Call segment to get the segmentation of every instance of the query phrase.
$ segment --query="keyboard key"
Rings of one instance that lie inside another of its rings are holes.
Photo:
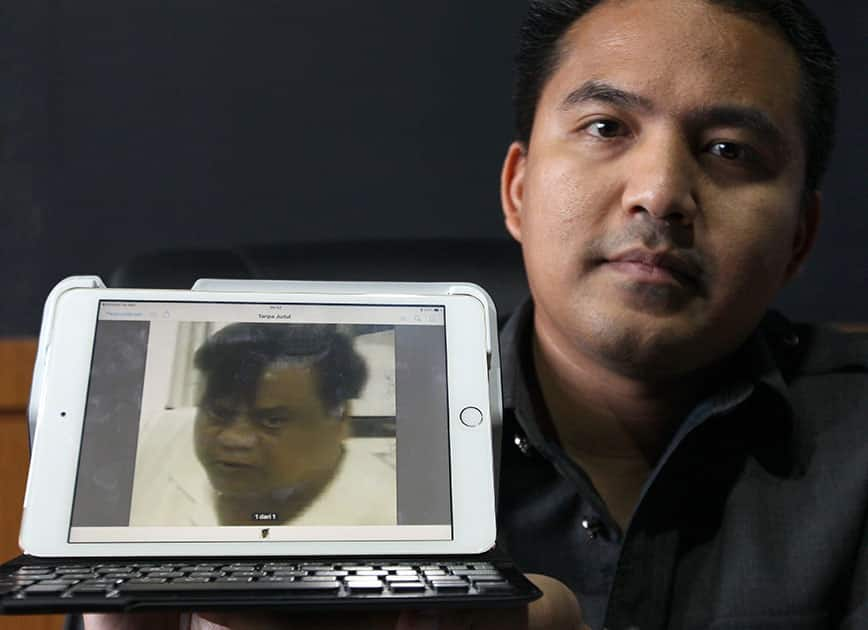
[[[389,585],[391,590],[396,593],[425,591],[426,589],[425,585],[421,582],[394,582]]]
[[[499,581],[495,582],[477,582],[473,585],[482,593],[497,592],[503,592],[512,591],[513,589],[512,585],[505,581]]]
[[[109,587],[113,587],[117,582],[113,580],[97,579],[90,579],[92,580],[87,580],[79,584],[77,588],[84,586]]]
[[[31,585],[36,583],[36,580],[30,579],[25,579],[20,577],[16,577],[14,581],[15,581],[16,585],[22,587]]]
[[[284,585],[284,587],[291,591],[314,591],[318,590],[323,591],[338,590],[340,587],[340,583],[336,581],[330,582],[319,581],[313,582],[303,582],[295,581]]]
[[[149,577],[132,578],[123,584],[160,584],[168,582],[167,578]]]
[[[95,584],[91,585],[83,584],[73,587],[68,593],[73,596],[90,596],[103,594],[114,588],[114,584],[98,585]]]
[[[139,565],[138,570],[144,573],[161,572],[176,572],[176,565]]]
[[[187,565],[178,567],[178,571],[186,573],[207,572],[221,572],[221,568],[220,565],[212,564],[199,564],[195,565]]]
[[[415,574],[411,575],[388,575],[383,578],[387,583],[400,582],[409,582],[420,581],[420,577]]]
[[[345,577],[350,573],[345,570],[317,570],[313,572],[315,576]]]
[[[483,576],[500,577],[501,574],[497,570],[483,569],[457,569],[452,571],[452,575],[469,577],[476,576]]]
[[[16,572],[18,574],[55,573],[53,567],[47,566],[24,566],[18,568]]]
[[[46,574],[35,574],[31,575],[25,574],[17,574],[11,577],[19,581],[40,581],[49,580],[60,579],[64,576],[60,576],[54,573],[48,573]]]
[[[353,582],[347,583],[347,588],[350,593],[381,593],[385,587],[380,581],[355,581]]]
[[[327,582],[220,582],[215,581],[204,583],[181,583],[174,581],[161,584],[146,584],[124,583],[118,585],[117,589],[121,592],[129,593],[138,592],[153,592],[157,593],[176,592],[182,593],[201,592],[252,592],[276,591],[297,592],[336,591],[341,587],[337,581]]]
[[[355,574],[360,576],[379,577],[388,575],[388,571],[382,570],[373,570],[363,569],[361,570],[357,570]]]
[[[89,570],[81,568],[71,567],[57,567],[53,572],[59,575],[76,574],[84,574],[91,575],[93,572]]]
[[[22,591],[27,595],[50,595],[59,594],[65,592],[69,586],[68,584],[47,585],[45,584],[36,584],[25,587]]]
[[[91,573],[65,573],[63,574],[58,574],[59,577],[63,579],[77,580],[79,581],[97,578],[99,576]]]
[[[290,563],[281,562],[277,563],[267,563],[262,566],[262,570],[266,571],[279,570],[292,570],[297,569],[297,565]]]
[[[452,582],[432,582],[431,585],[435,592],[463,592],[469,590],[469,584],[465,582],[464,583]]]
[[[349,575],[344,578],[344,582],[381,582],[381,578],[379,576],[357,575]]]

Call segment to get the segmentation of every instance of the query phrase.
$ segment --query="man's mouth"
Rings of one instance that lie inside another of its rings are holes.
[[[700,284],[701,270],[698,264],[689,257],[673,250],[654,251],[640,248],[634,248],[606,258],[602,263],[641,282],[646,282],[656,284],[670,284],[675,283],[695,288]]]
[[[250,462],[241,460],[223,459],[212,460],[212,466],[217,470],[228,473],[249,472],[254,470],[258,467]]]

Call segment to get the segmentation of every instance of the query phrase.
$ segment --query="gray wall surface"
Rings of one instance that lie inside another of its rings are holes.
[[[501,160],[511,136],[511,59],[525,2],[350,0],[234,2],[115,0],[8,0],[0,17],[0,328],[0,335],[35,334],[43,299],[53,284],[68,274],[97,273],[106,278],[112,269],[135,254],[168,247],[222,247],[240,244],[368,238],[506,236],[500,216],[497,184]],[[814,320],[868,321],[868,213],[861,207],[868,131],[863,123],[868,55],[864,37],[868,4],[809,1],[825,20],[842,59],[843,95],[837,149],[825,187],[825,218],[817,248],[805,272],[780,300],[793,316]]]

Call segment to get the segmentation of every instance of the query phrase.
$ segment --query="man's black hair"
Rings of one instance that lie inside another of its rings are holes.
[[[349,338],[338,331],[334,325],[308,324],[273,324],[235,323],[223,328],[210,337],[195,353],[194,364],[205,375],[204,401],[224,396],[250,404],[254,401],[260,378],[267,367],[278,364],[313,366],[318,375],[319,395],[326,409],[331,411],[347,400],[357,397],[367,378],[367,369],[364,361],[354,348]]]
[[[757,22],[774,27],[794,49],[801,66],[801,93],[799,97],[806,154],[805,191],[818,189],[826,168],[833,144],[837,105],[837,57],[818,18],[801,0],[704,0],[709,3]],[[514,94],[515,131],[516,139],[528,146],[537,106],[543,88],[557,68],[562,52],[562,37],[576,21],[605,0],[530,0],[528,11],[520,32],[519,48],[516,57],[516,76]]]

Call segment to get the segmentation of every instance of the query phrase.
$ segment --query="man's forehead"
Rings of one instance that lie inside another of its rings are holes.
[[[722,104],[757,107],[781,115],[797,114],[800,72],[795,52],[770,26],[752,21],[702,0],[610,0],[596,7],[574,23],[561,39],[559,63],[542,92],[541,107],[558,108],[569,95],[590,80],[611,85],[659,107],[714,107]]]
[[[273,364],[264,370],[259,380],[256,401],[257,406],[270,401],[278,401],[301,404],[313,399],[319,399],[318,384],[318,377],[316,369],[311,366],[278,364]]]

